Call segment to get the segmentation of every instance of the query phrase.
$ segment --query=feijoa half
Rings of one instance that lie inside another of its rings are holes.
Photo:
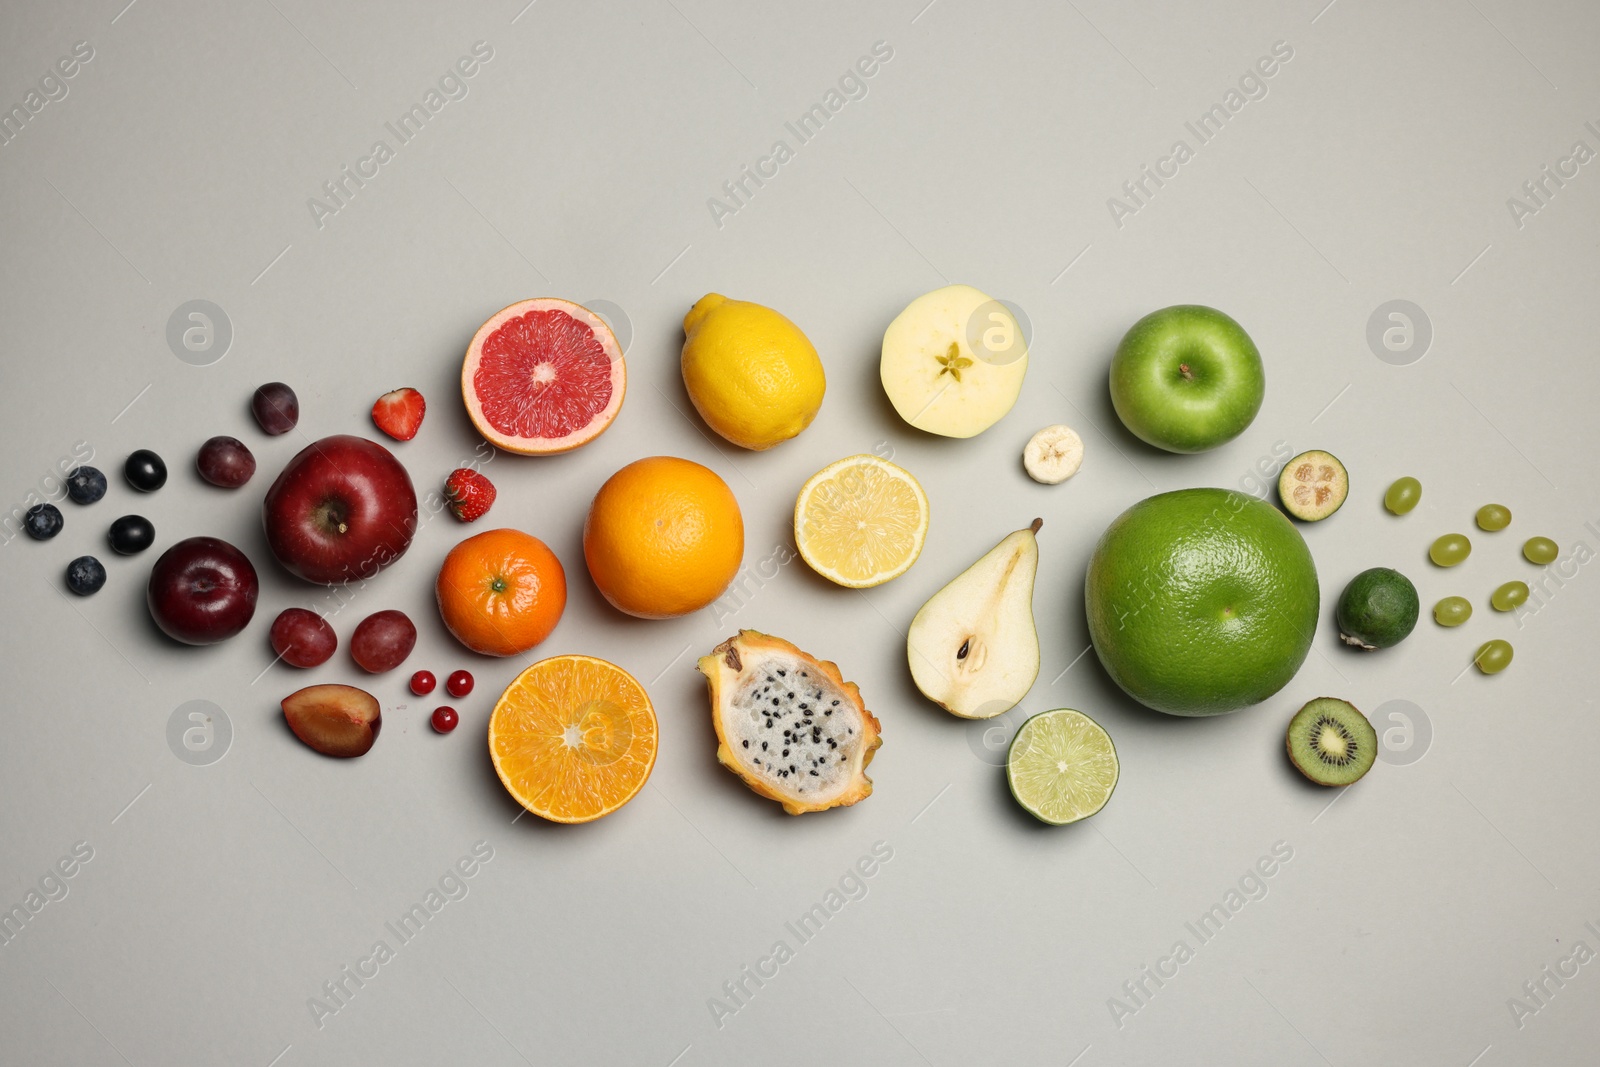
[[[1280,474],[1278,485],[1279,496],[1286,510],[1297,519],[1308,522],[1321,521],[1336,512],[1348,496],[1349,488],[1348,473],[1341,461],[1326,451],[1310,450],[1297,455],[1286,464]]]
[[[1372,768],[1378,752],[1378,739],[1375,730],[1363,714],[1349,702],[1334,698],[1323,697],[1311,700],[1292,717],[1286,736],[1288,754],[1295,767],[1311,781],[1322,786],[1344,786],[1359,780]]]

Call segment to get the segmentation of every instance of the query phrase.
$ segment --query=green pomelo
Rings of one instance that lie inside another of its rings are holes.
[[[1230,490],[1199,488],[1158,494],[1134,505],[1113,521],[1099,540],[1088,567],[1085,599],[1089,632],[1098,657],[1111,677],[1134,699],[1155,710],[1175,715],[1204,716],[1226,713],[1265,701],[1290,681],[1306,659],[1317,626],[1320,598],[1315,564],[1301,535],[1281,512],[1261,500]]]

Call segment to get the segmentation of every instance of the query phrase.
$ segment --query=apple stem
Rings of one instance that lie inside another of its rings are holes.
[[[338,524],[338,532],[342,534],[347,532],[347,525],[342,522]]]
[[[1180,363],[1179,368],[1180,373],[1183,378],[1188,381],[1194,380],[1194,375],[1190,367],[1187,363]]]

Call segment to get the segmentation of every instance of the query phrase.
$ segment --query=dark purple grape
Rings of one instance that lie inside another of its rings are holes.
[[[125,515],[114,521],[108,532],[108,540],[113,550],[122,555],[133,555],[148,549],[153,543],[155,535],[153,524],[145,517],[138,515]]]
[[[140,449],[130,454],[125,462],[124,469],[125,478],[132,487],[141,492],[154,492],[164,485],[168,474],[166,465],[159,455],[149,449]]]
[[[333,628],[325,619],[314,612],[303,608],[289,608],[280,613],[271,626],[270,639],[274,652],[286,663],[294,667],[307,668],[318,666],[327,661],[337,648],[337,637]]]
[[[299,408],[297,396],[289,386],[278,381],[262,385],[255,390],[251,402],[252,414],[264,432],[274,436],[286,433],[298,424]]]
[[[224,435],[212,437],[203,444],[197,456],[197,468],[202,478],[213,485],[225,488],[238,488],[248,482],[256,470],[256,460],[248,448],[236,438]]]
[[[406,659],[416,643],[417,631],[414,625],[403,612],[391,609],[377,612],[369,616],[358,625],[351,638],[351,654],[358,666],[370,673],[381,673],[394,669]]]

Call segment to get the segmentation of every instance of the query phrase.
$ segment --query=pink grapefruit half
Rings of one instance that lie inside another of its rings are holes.
[[[480,327],[468,347],[462,371],[462,391],[468,413],[477,430],[492,444],[510,452],[533,455],[559,453],[579,447],[601,434],[612,423],[623,401],[627,376],[622,351],[609,326],[597,315],[576,303],[556,298],[522,300],[501,310]]]

